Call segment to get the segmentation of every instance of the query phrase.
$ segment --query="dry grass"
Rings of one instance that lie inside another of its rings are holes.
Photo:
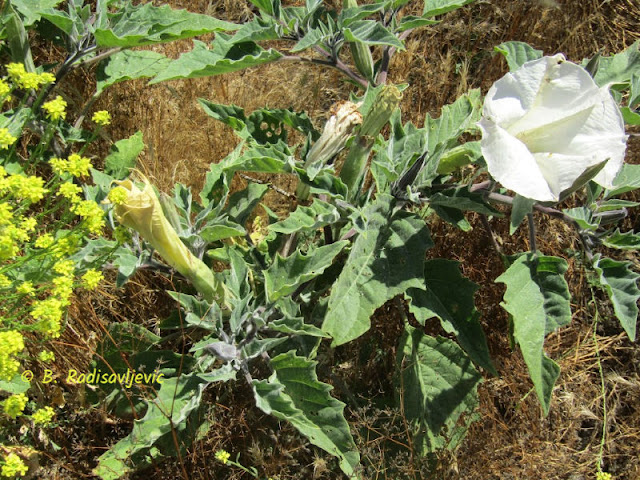
[[[620,480],[640,479],[640,347],[627,341],[611,318],[609,304],[598,294],[594,306],[586,282],[572,258],[568,278],[573,294],[574,322],[547,340],[547,353],[561,364],[562,375],[556,387],[550,416],[543,418],[521,355],[511,351],[508,341],[506,313],[498,306],[505,288],[493,282],[504,270],[477,217],[469,216],[475,231],[465,234],[435,220],[430,226],[436,244],[429,254],[461,261],[463,273],[481,286],[476,298],[492,354],[501,377],[488,379],[480,388],[482,420],[474,425],[462,447],[426,461],[412,456],[407,429],[399,413],[385,404],[395,393],[392,381],[395,349],[402,323],[394,305],[382,307],[374,317],[372,330],[348,348],[338,349],[321,366],[322,377],[336,386],[335,394],[350,404],[349,416],[369,478],[427,478],[429,469],[436,472],[428,478],[577,480],[594,478],[603,429],[603,405],[607,407],[604,468]],[[579,60],[598,51],[612,54],[640,38],[640,4],[635,0],[529,0],[481,0],[443,18],[442,23],[411,35],[406,51],[393,58],[390,81],[410,83],[403,100],[404,118],[422,126],[425,114],[437,115],[441,107],[472,87],[485,90],[506,71],[505,61],[493,53],[493,46],[508,40],[523,40],[549,54],[564,52],[570,60]],[[199,190],[210,163],[219,161],[237,145],[232,132],[200,111],[196,98],[239,105],[250,111],[261,106],[305,110],[319,127],[331,103],[346,98],[351,88],[336,71],[283,63],[209,79],[187,80],[148,87],[141,81],[120,84],[108,90],[95,107],[108,109],[115,119],[108,133],[115,141],[142,130],[147,147],[141,159],[141,169],[165,191],[178,180]],[[339,478],[334,460],[309,448],[289,426],[259,413],[252,405],[250,391],[239,384],[210,391],[209,401],[214,405],[211,433],[192,448],[188,457],[156,467],[133,478],[176,479],[249,478],[212,462],[213,453],[220,448],[241,453],[243,462],[282,479],[318,479]],[[128,320],[154,328],[171,304],[161,292],[167,281],[139,274],[121,291],[108,284],[100,293],[75,302],[63,340],[54,345],[60,371],[84,366],[108,322]],[[63,448],[64,456],[51,461],[50,478],[79,478],[86,475],[104,449],[127,432],[131,425],[96,412],[75,415],[51,437]],[[247,2],[194,0],[172,0],[171,5],[238,21],[248,18]],[[562,256],[567,248],[576,247],[576,238],[560,223],[537,218],[541,251]],[[526,227],[510,238],[505,220],[495,220],[492,225],[507,254],[529,248]],[[70,413],[86,404],[77,387],[60,385],[42,393],[63,398]],[[289,200],[271,191],[265,201],[281,215],[293,207]],[[172,57],[192,48],[189,41],[155,48]],[[293,193],[296,181],[285,175],[272,179],[277,186]],[[640,163],[640,139],[630,145],[628,162]],[[596,304],[601,319],[596,336],[592,335]],[[326,365],[342,366],[331,375]],[[604,376],[604,395],[601,383],[600,365]],[[638,226],[637,215],[628,221]],[[86,84],[89,74],[76,83]]]

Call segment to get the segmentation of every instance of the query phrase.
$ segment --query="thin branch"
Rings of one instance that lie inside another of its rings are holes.
[[[530,246],[530,251],[535,254],[537,252],[536,239],[536,229],[534,220],[532,212],[527,214],[529,230]]]
[[[386,84],[388,73],[390,61],[393,55],[396,53],[397,49],[396,47],[389,46],[385,46],[383,50],[383,55],[381,61],[380,70],[377,76],[376,80],[376,84]],[[406,39],[413,30],[414,29],[408,29],[401,33],[397,38],[402,42]]]

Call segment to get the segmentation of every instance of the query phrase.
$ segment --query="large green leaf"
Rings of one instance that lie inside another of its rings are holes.
[[[425,0],[424,4],[423,13],[423,17],[427,18],[443,14],[456,9],[473,2],[475,0]]]
[[[343,344],[358,337],[370,328],[370,318],[374,311],[388,300],[410,288],[424,288],[424,259],[426,250],[432,246],[428,228],[422,219],[415,215],[404,211],[392,213],[393,199],[390,195],[382,194],[364,209],[365,224],[355,242],[344,268],[333,287],[330,295],[327,313],[322,326],[323,330],[332,336],[334,346]]]
[[[474,293],[478,289],[477,285],[461,275],[458,262],[444,259],[434,259],[425,262],[425,276],[426,290],[413,288],[406,291],[406,295],[411,301],[409,309],[419,323],[424,326],[426,320],[435,316],[439,319],[445,332],[455,334],[462,347],[476,364],[497,375],[496,371],[491,361],[485,336],[479,321],[480,316],[474,305]]]
[[[637,41],[621,53],[610,56],[601,56],[599,60],[598,69],[595,75],[594,80],[600,87],[611,83],[618,84],[631,82],[631,78],[634,73],[640,72],[640,41]]]
[[[333,260],[349,242],[345,240],[317,248],[306,255],[298,251],[286,258],[277,255],[272,265],[264,271],[265,289],[268,300],[272,302],[295,291],[298,286],[320,275],[332,264]]]
[[[149,401],[147,412],[143,418],[135,421],[132,432],[113,446],[98,459],[98,465],[92,472],[104,480],[116,480],[129,473],[148,466],[153,459],[165,455],[176,455],[178,451],[184,451],[191,443],[203,421],[198,411],[204,389],[212,382],[225,381],[235,378],[235,372],[230,368],[224,368],[207,374],[191,374],[165,379],[153,400]]]
[[[189,52],[183,54],[152,80],[151,84],[169,80],[185,78],[197,78],[222,74],[237,71],[271,62],[281,58],[282,54],[273,49],[266,50],[255,43],[250,41],[235,44],[229,36],[224,34],[218,34],[213,44],[213,49],[208,49],[204,43],[199,41],[194,41],[194,48]]]
[[[413,425],[420,446],[424,453],[445,447],[454,448],[466,431],[469,425],[476,417],[472,414],[478,404],[477,387],[482,380],[481,376],[475,369],[471,361],[453,341],[440,337],[435,338],[424,334],[421,330],[407,325],[398,349],[397,361],[400,371],[396,381],[398,396],[403,401],[403,410],[406,417]]]
[[[183,10],[175,10],[167,5],[156,7],[149,3],[135,6],[128,2],[125,7],[112,14],[110,20],[110,28],[97,28],[94,34],[99,47],[115,47],[126,48],[167,42],[209,33],[235,30],[239,27],[232,23],[226,22],[207,15],[196,14]]]
[[[334,223],[340,219],[340,214],[335,206],[317,199],[315,199],[309,207],[300,205],[285,219],[275,223],[269,226],[269,230],[276,232],[288,234],[300,231],[305,231],[310,232]]]
[[[288,421],[313,444],[338,458],[341,470],[351,478],[356,477],[356,469],[359,464],[359,455],[343,414],[344,404],[330,395],[331,386],[318,381],[315,369],[316,362],[312,362],[303,357],[296,356],[292,351],[272,358],[271,364],[275,373],[267,380],[254,380],[253,384],[256,403],[261,410],[280,419]]]
[[[603,240],[603,244],[611,248],[626,250],[640,250],[640,234],[635,234],[634,232],[630,231],[622,233],[618,228],[616,231],[606,236]]]
[[[116,53],[100,63],[96,73],[97,81],[97,94],[101,93],[105,88],[119,82],[132,79],[153,77],[165,70],[172,60],[166,57],[160,53],[148,50],[125,50]]]
[[[32,0],[11,0],[11,4],[24,18],[23,23],[25,27],[29,27],[41,19],[41,12],[51,9],[63,1],[61,0],[40,0],[36,1]]]
[[[640,297],[640,291],[637,284],[640,275],[631,270],[632,262],[626,262],[618,261],[597,255],[594,259],[594,268],[599,278],[599,283],[607,293],[613,305],[616,316],[625,330],[631,340],[635,342],[636,334],[636,325],[638,318],[638,306],[637,302]]]
[[[351,24],[343,29],[343,33],[346,41],[351,42],[360,42],[366,45],[385,45],[392,46],[400,50],[405,50],[404,46],[402,42],[379,22],[372,20],[360,20]]]
[[[500,53],[505,56],[510,71],[514,71],[521,67],[524,63],[541,58],[543,55],[543,51],[535,49],[525,42],[515,41],[507,41],[493,48],[495,51]]]
[[[541,256],[529,253],[519,257],[495,282],[506,283],[507,288],[502,305],[512,317],[515,341],[519,344],[545,415],[548,413],[553,386],[559,374],[559,366],[546,356],[543,349],[544,340],[547,333],[570,322],[571,314],[569,301],[570,296],[564,276],[567,266],[566,261],[562,258]]]
[[[111,147],[110,153],[105,159],[105,172],[118,180],[123,179],[128,176],[131,169],[135,167],[139,155],[144,148],[143,133],[139,131],[127,139],[120,140]]]

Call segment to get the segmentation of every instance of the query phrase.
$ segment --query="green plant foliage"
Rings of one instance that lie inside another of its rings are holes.
[[[336,223],[341,217],[337,208],[331,204],[317,199],[316,198],[310,206],[299,206],[285,219],[270,225],[269,230],[280,233],[289,234],[296,232],[311,232],[328,225]]]
[[[136,166],[138,156],[143,150],[145,146],[143,140],[142,132],[140,130],[127,139],[120,140],[111,147],[109,155],[105,159],[105,172],[117,180],[125,179],[129,174],[132,168]]]
[[[633,75],[640,73],[640,41],[637,41],[621,53],[610,56],[600,56],[598,64],[598,69],[594,77],[595,82],[600,86],[611,84],[626,84],[630,83]]]
[[[616,231],[606,236],[603,240],[603,244],[609,247],[624,250],[640,250],[640,235],[632,233],[631,231],[622,233],[618,228]]]
[[[183,54],[171,63],[150,82],[152,84],[164,81],[185,78],[197,78],[218,75],[253,67],[274,61],[282,57],[282,54],[273,49],[265,50],[254,42],[248,41],[236,44],[230,36],[223,34],[218,34],[210,50],[203,42],[194,41],[194,48],[189,52]]]
[[[411,301],[409,310],[420,324],[424,325],[427,320],[433,317],[437,317],[446,332],[454,334],[471,359],[478,365],[497,375],[495,368],[491,362],[485,336],[479,321],[479,312],[475,309],[474,296],[478,286],[461,275],[458,262],[442,259],[434,259],[425,262],[425,279],[426,289],[410,288],[405,295]]]
[[[570,296],[563,272],[568,268],[565,260],[557,257],[540,256],[530,253],[519,256],[506,271],[495,281],[507,285],[503,306],[510,313],[513,323],[513,337],[520,347],[545,415],[548,413],[553,386],[559,374],[559,366],[544,353],[543,346],[546,334],[569,323],[571,319]]]
[[[318,381],[315,371],[316,362],[312,362],[289,351],[272,359],[271,363],[274,373],[268,380],[254,380],[253,385],[256,404],[262,411],[288,421],[313,444],[339,458],[341,470],[351,478],[358,478],[356,471],[359,464],[359,455],[343,414],[344,404],[330,396],[331,386]]]
[[[506,59],[510,71],[514,71],[521,67],[524,63],[541,58],[543,55],[543,51],[535,49],[526,43],[517,41],[510,41],[502,43],[494,48],[495,51],[502,54]]]
[[[594,259],[593,265],[597,275],[599,284],[607,293],[613,305],[616,316],[630,339],[634,341],[636,337],[636,325],[638,317],[638,307],[637,303],[640,296],[640,291],[637,284],[640,275],[631,270],[632,262],[626,262],[618,261],[597,255]]]
[[[204,421],[200,406],[201,398],[206,387],[213,382],[226,381],[235,378],[235,371],[224,367],[219,370],[206,374],[193,373],[165,379],[155,397],[148,401],[146,413],[143,418],[135,421],[132,433],[125,437],[99,458],[98,465],[92,472],[103,480],[116,480],[128,473],[139,470],[151,464],[152,460],[167,456],[174,456],[180,451],[184,452],[196,436]]]
[[[423,13],[423,17],[427,18],[437,16],[454,10],[471,3],[476,0],[425,0],[424,4]]]
[[[97,80],[96,95],[99,95],[106,88],[114,84],[127,80],[154,77],[165,70],[172,60],[157,52],[146,50],[125,50],[116,53],[100,63],[96,73]]]
[[[286,258],[277,255],[272,265],[264,271],[266,295],[269,301],[275,301],[284,296],[293,293],[298,286],[320,275],[332,264],[333,260],[345,247],[349,242],[341,241],[332,244],[319,247],[305,255],[298,251]]]
[[[228,31],[237,29],[237,25],[208,16],[192,13],[185,10],[175,10],[167,5],[156,7],[151,4],[145,4],[134,6],[127,3],[124,8],[110,15],[108,28],[97,28],[94,33],[98,46],[103,47],[115,47],[126,48],[167,42],[209,33]]]
[[[402,403],[404,413],[408,421],[412,423],[419,448],[424,453],[431,452],[446,447],[455,448],[472,422],[476,417],[471,414],[478,404],[477,388],[482,379],[481,375],[475,370],[471,361],[455,343],[442,337],[433,337],[426,335],[418,329],[405,324],[405,332],[400,341],[397,357],[398,374],[396,379],[398,400]]]
[[[346,263],[331,292],[327,312],[322,327],[333,339],[333,345],[341,345],[360,336],[370,328],[370,318],[374,311],[388,300],[410,288],[424,288],[424,257],[426,250],[432,246],[428,228],[418,216],[400,211],[393,212],[393,198],[387,195],[379,195],[376,200],[367,206],[362,213],[365,222],[361,232],[355,242]]]
[[[614,181],[613,189],[607,191],[604,198],[609,198],[640,188],[640,165],[624,164]]]

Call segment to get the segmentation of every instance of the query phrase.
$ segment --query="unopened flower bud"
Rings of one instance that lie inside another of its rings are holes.
[[[167,263],[187,278],[204,297],[208,301],[215,301],[224,308],[224,290],[222,286],[215,278],[211,269],[187,248],[165,216],[157,196],[151,184],[145,179],[145,185],[142,191],[130,180],[119,181],[115,182],[129,193],[126,201],[114,206],[114,212],[117,219],[121,224],[138,232],[158,253]]]

